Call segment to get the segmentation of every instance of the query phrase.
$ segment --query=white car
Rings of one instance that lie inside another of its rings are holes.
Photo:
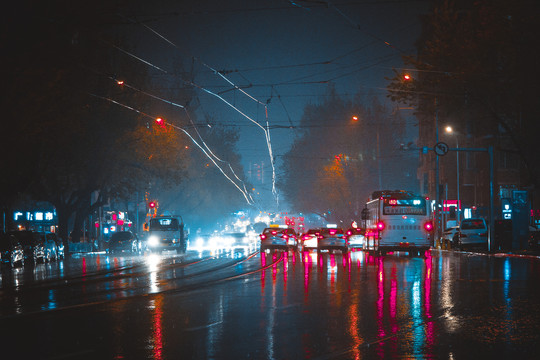
[[[280,249],[287,250],[292,248],[294,250],[298,250],[298,243],[297,236],[293,229],[273,227],[269,228],[265,228],[260,236],[260,249],[262,253],[267,249]]]
[[[485,220],[481,218],[471,218],[462,220],[460,225],[458,237],[458,241],[454,244],[458,249],[462,249],[466,247],[487,247],[488,243],[488,228]]]
[[[341,228],[322,228],[321,232],[319,237],[317,251],[326,250],[330,251],[333,250],[340,250],[344,254],[348,253],[349,249],[348,239]]]

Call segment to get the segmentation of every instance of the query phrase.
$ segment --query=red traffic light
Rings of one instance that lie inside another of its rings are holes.
[[[408,74],[404,74],[403,77],[404,80],[407,81],[411,80],[411,76]]]
[[[153,202],[149,202],[148,205],[149,208],[154,208],[156,207],[156,203],[152,201]]]
[[[162,127],[166,126],[165,125],[164,120],[161,118],[159,117],[155,119],[156,124]]]

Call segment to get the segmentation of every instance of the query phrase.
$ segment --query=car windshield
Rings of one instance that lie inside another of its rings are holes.
[[[336,236],[343,235],[343,229],[339,228],[326,228],[321,231],[321,235],[326,236]]]
[[[116,242],[121,241],[121,242],[130,240],[133,238],[133,234],[129,232],[120,232],[112,235],[111,240],[112,241]]]
[[[179,220],[175,218],[154,218],[150,220],[150,230],[155,231],[177,231],[180,229]]]
[[[485,227],[484,221],[480,219],[471,220],[473,219],[469,220],[463,220],[461,224],[461,228],[462,230],[473,229],[484,229]]]
[[[263,231],[263,234],[272,234],[274,235],[282,231],[281,230],[280,228],[268,228]]]

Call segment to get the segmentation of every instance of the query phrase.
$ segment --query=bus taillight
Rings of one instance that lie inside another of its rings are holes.
[[[429,232],[433,230],[433,225],[431,221],[427,221],[429,222],[424,223],[424,229]]]
[[[376,224],[377,230],[381,231],[384,230],[385,226],[384,222],[380,221]]]

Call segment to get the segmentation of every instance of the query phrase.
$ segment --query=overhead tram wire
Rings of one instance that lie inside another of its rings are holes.
[[[135,55],[130,53],[131,52],[126,51],[119,47],[112,44],[108,44],[110,45],[127,55],[132,57],[139,61],[140,61],[162,72],[167,73],[167,71],[153,64],[140,58]],[[174,102],[167,100],[163,99],[153,95],[149,95],[149,93],[141,91],[141,93],[146,94],[154,98],[155,99],[163,101],[169,104],[183,108],[187,115],[190,120],[191,120],[187,111],[182,105],[174,103]],[[190,85],[194,86],[211,94],[215,94],[214,93],[192,82],[187,82],[183,80],[183,82],[187,83]],[[228,163],[229,167],[233,172],[234,174],[234,170],[232,170],[232,166]],[[221,172],[225,175],[225,174],[222,169],[218,166]],[[244,189],[246,189],[244,182],[240,180],[243,184]],[[208,148],[209,151],[215,156],[212,151]],[[239,179],[239,178],[235,173],[234,175],[235,177]],[[223,161],[222,160],[216,157],[219,161]],[[200,146],[198,143],[197,145],[204,151]],[[260,126],[259,124],[252,120],[254,122],[258,125]],[[135,110],[136,109],[130,108],[131,110]],[[209,158],[214,162],[215,163],[213,159]],[[135,88],[131,87],[131,88],[135,90]],[[204,153],[208,156],[206,152]],[[260,127],[264,129],[262,126]],[[205,142],[205,146],[207,146]],[[185,131],[184,129],[181,130]],[[230,178],[227,179],[231,180]],[[237,186],[236,183],[235,186]],[[246,196],[245,193],[244,196]]]
[[[218,72],[206,63],[195,57],[193,59],[200,61],[203,65],[218,75],[235,89],[241,92],[249,98],[256,102],[265,106],[266,123],[267,127],[265,128],[242,112],[219,95],[214,93],[209,90],[198,85],[190,81],[190,84],[218,98],[234,109],[249,120],[264,130],[270,159],[272,167],[272,175],[273,193],[275,197],[277,195],[275,182],[276,184],[275,168],[273,158],[271,142],[268,126],[269,121],[268,118],[268,110],[267,106],[237,86],[235,84],[222,74]],[[120,16],[126,18],[131,21],[142,26],[176,49],[181,51],[181,49],[174,43],[147,25],[121,15]]]
[[[181,131],[188,136],[191,140],[214,164],[227,179],[241,192],[249,205],[253,205],[251,196],[237,185],[223,170],[216,162],[207,152],[191,135],[188,131],[181,127],[176,125],[169,122],[164,121],[164,124]],[[149,118],[155,121],[156,118],[144,112],[122,103],[112,99],[95,94],[90,93],[88,94],[92,96],[112,103],[120,106],[144,116]]]
[[[243,186],[245,191],[247,191],[244,181],[240,179],[232,167],[230,163],[219,158],[210,148],[206,143],[199,132],[195,123],[194,123],[185,106],[176,103],[162,98],[149,93],[142,90],[134,87],[130,85],[125,82],[122,82],[122,86],[124,86],[137,92],[139,92],[154,99],[164,102],[177,107],[182,108],[185,112],[187,117],[191,123],[199,138],[205,147],[208,152],[217,160],[227,165],[236,179],[241,182]],[[118,82],[118,79],[109,75],[108,78],[115,82]],[[100,72],[94,71],[98,74]],[[129,108],[133,110],[135,109]]]

